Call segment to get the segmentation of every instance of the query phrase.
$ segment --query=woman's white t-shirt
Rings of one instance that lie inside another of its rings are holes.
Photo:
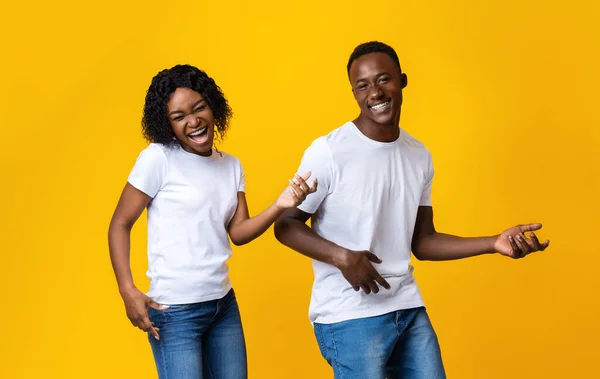
[[[227,227],[235,212],[238,204],[237,195],[245,190],[244,172],[238,159],[224,152],[214,152],[208,157],[187,153],[180,145],[169,146],[153,143],[141,152],[128,178],[128,183],[153,198],[148,207],[148,268],[147,275],[151,281],[148,296],[160,304],[185,304],[213,300],[223,297],[231,288],[226,261],[231,257],[231,248],[228,237]]]

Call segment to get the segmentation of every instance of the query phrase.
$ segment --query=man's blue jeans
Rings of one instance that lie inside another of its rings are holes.
[[[336,379],[446,379],[437,337],[424,307],[401,310],[379,316],[345,321],[332,324],[314,324],[314,330],[322,355],[332,367]]]

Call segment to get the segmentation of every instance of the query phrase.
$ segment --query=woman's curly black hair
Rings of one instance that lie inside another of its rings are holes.
[[[161,71],[153,78],[146,95],[143,113],[142,130],[144,138],[150,142],[168,145],[177,143],[169,121],[167,104],[172,93],[178,88],[188,88],[201,94],[214,114],[217,138],[223,138],[229,126],[229,122],[232,115],[232,111],[220,87],[203,71],[191,65],[177,65],[171,68]]]

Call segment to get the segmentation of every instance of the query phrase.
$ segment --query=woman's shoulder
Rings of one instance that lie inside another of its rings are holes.
[[[166,146],[163,145],[159,143],[151,143],[142,150],[142,153],[154,154],[159,155],[165,155]]]

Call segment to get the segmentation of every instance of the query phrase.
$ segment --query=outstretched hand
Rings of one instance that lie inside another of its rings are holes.
[[[314,193],[317,189],[318,184],[316,177],[313,184],[310,188],[306,182],[311,175],[310,171],[301,176],[296,174],[293,180],[289,180],[289,185],[283,192],[277,200],[276,205],[284,209],[296,207],[302,203],[310,193]]]
[[[506,230],[501,234],[499,235],[494,243],[494,249],[498,252],[502,254],[515,259],[522,258],[531,253],[545,250],[549,245],[549,241],[547,240],[541,244],[533,231],[541,229],[542,225],[538,223],[535,224],[519,225]],[[529,231],[529,238],[524,234]]]

